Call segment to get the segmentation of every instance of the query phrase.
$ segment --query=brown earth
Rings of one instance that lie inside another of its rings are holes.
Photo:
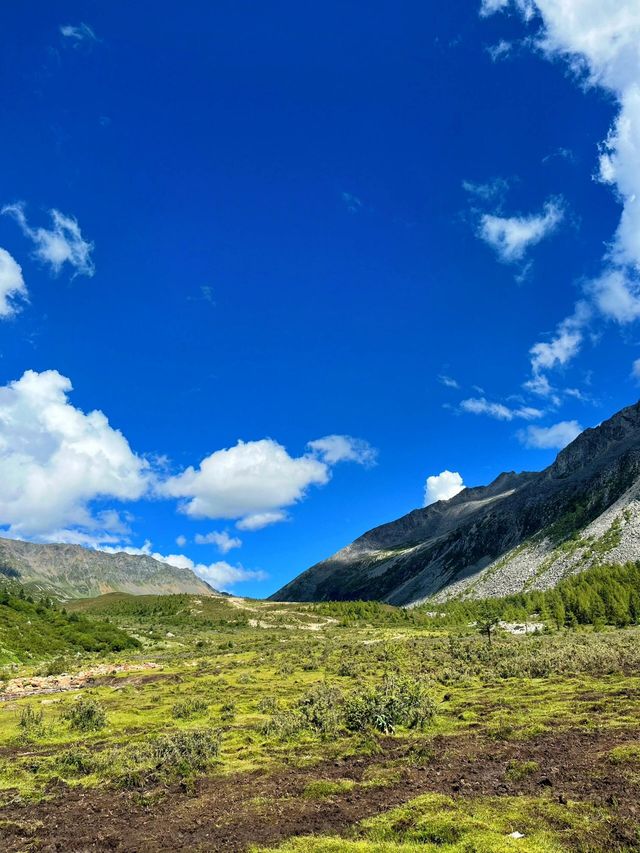
[[[590,849],[610,852],[639,850],[637,829],[640,824],[640,785],[637,774],[630,774],[607,757],[611,748],[640,739],[638,729],[606,729],[589,731],[571,730],[542,735],[525,741],[493,741],[473,736],[437,737],[416,742],[384,738],[380,754],[356,756],[303,768],[290,767],[271,773],[255,773],[201,778],[191,790],[177,784],[158,797],[150,793],[146,806],[142,794],[124,793],[104,788],[84,790],[77,788],[52,791],[52,798],[36,804],[6,803],[0,823],[0,845],[4,851],[63,851],[67,853],[88,853],[92,851],[123,851],[139,853],[162,851],[245,851],[250,844],[274,845],[290,836],[302,834],[345,834],[358,821],[385,811],[423,793],[435,792],[457,797],[532,795],[546,796],[561,804],[571,800],[606,806],[613,818],[600,838],[589,838]],[[384,787],[362,787],[318,800],[302,796],[308,783],[320,780],[350,779],[359,782],[382,767],[398,770],[398,776]],[[509,781],[505,774],[511,760],[538,762],[539,769],[520,781]],[[567,842],[579,847],[579,839],[566,838]]]
[[[161,669],[161,665],[153,662],[142,662],[133,664],[101,664],[86,670],[74,674],[64,673],[57,675],[23,677],[12,679],[6,683],[3,691],[0,695],[0,701],[6,702],[32,696],[44,695],[80,689],[89,686],[94,686],[100,678],[102,684],[107,676],[116,676],[121,673],[134,672]]]

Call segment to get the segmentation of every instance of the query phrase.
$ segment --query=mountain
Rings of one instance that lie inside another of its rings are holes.
[[[413,605],[430,598],[503,596],[527,589],[545,589],[554,586],[561,578],[594,565],[640,559],[640,402],[624,409],[594,429],[587,429],[559,453],[554,463],[541,472],[503,473],[487,487],[467,488],[453,498],[415,510],[397,520],[369,531],[333,556],[308,569],[273,595],[272,600],[306,601],[375,599],[398,605]]]
[[[213,595],[219,593],[188,569],[177,568],[145,555],[132,555],[121,552],[113,554],[88,549],[77,545],[55,544],[35,544],[17,540],[0,538],[0,581],[2,575],[18,581],[29,590],[45,593],[60,600],[95,597],[109,592],[125,592],[133,594],[159,594],[188,593],[202,595]]]

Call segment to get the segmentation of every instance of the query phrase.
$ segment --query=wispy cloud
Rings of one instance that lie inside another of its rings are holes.
[[[91,255],[94,247],[93,243],[84,239],[78,222],[74,217],[68,216],[55,209],[49,211],[53,226],[48,229],[42,227],[32,228],[28,223],[22,202],[4,206],[0,212],[13,218],[17,223],[25,236],[33,242],[35,247],[34,254],[40,261],[49,265],[53,273],[57,274],[66,262],[72,267],[75,275],[94,276],[95,269]]]
[[[349,192],[342,192],[341,195],[342,200],[348,211],[353,214],[357,213],[362,211],[364,206],[362,200],[357,196]]]
[[[64,39],[75,47],[83,43],[97,42],[98,39],[92,27],[85,23],[81,23],[77,25],[65,24],[67,25],[61,25],[59,29],[60,33]]]
[[[481,216],[477,235],[492,248],[503,263],[513,263],[522,260],[529,249],[540,242],[555,231],[564,217],[563,203],[558,199],[551,199],[545,203],[542,211],[537,214],[506,217],[488,213]]]
[[[465,412],[478,415],[486,415],[498,420],[509,421],[516,419],[533,420],[542,417],[544,413],[540,410],[536,408],[525,406],[514,408],[509,407],[501,403],[492,402],[483,397],[479,398],[470,398],[463,400],[460,404],[460,409]]]
[[[599,151],[598,180],[613,187],[622,206],[618,227],[603,256],[601,272],[583,288],[595,315],[625,326],[640,318],[640,128],[640,6],[636,0],[619,0],[604,3],[600,0],[510,0],[483,0],[480,11],[483,16],[513,8],[529,21],[537,11],[542,22],[537,35],[531,42],[540,54],[552,60],[561,58],[584,85],[600,87],[615,96],[619,108],[615,119]],[[536,344],[532,351],[534,360],[542,356],[547,369],[565,364],[578,353],[581,342],[580,330],[570,316],[559,325],[559,333],[551,348]]]
[[[442,374],[437,377],[439,382],[446,387],[454,389],[459,389],[460,387],[458,381],[454,378],[444,374]]]
[[[517,432],[518,438],[525,447],[539,449],[562,449],[572,441],[583,431],[583,427],[575,420],[562,421],[548,427],[544,427],[531,425]]]

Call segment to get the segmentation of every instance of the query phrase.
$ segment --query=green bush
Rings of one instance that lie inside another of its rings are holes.
[[[95,699],[88,697],[82,697],[64,709],[62,716],[72,730],[82,732],[90,732],[99,730],[105,727],[107,722],[107,717],[106,712],[102,705]]]
[[[35,711],[32,706],[28,705],[21,710],[18,725],[23,739],[29,739],[41,736],[45,733],[44,719],[44,715],[42,710]]]
[[[435,703],[423,682],[409,677],[386,676],[380,685],[360,691],[354,691],[347,699],[345,711],[346,726],[350,731],[361,732],[372,729],[386,733],[394,733],[398,725],[408,728],[423,728],[432,721],[435,715]]]
[[[176,719],[188,719],[205,713],[208,709],[208,704],[205,700],[197,699],[187,699],[173,705],[171,710],[172,716]]]

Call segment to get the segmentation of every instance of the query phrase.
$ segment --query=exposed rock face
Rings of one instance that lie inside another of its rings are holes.
[[[624,409],[596,428],[581,433],[544,472],[502,473],[490,486],[466,489],[448,501],[441,501],[372,530],[330,558],[308,569],[272,596],[274,600],[291,601],[376,599],[408,606],[432,597],[441,600],[455,596],[500,596],[527,589],[543,589],[554,585],[561,577],[598,563],[640,559],[640,403]]]
[[[215,590],[188,569],[176,568],[146,555],[130,555],[123,552],[110,554],[88,549],[75,545],[51,544],[44,545],[0,538],[0,582],[3,575],[13,578],[28,587],[62,600],[91,597],[112,592],[124,592],[134,594],[159,594],[186,593],[202,595],[218,594]]]

